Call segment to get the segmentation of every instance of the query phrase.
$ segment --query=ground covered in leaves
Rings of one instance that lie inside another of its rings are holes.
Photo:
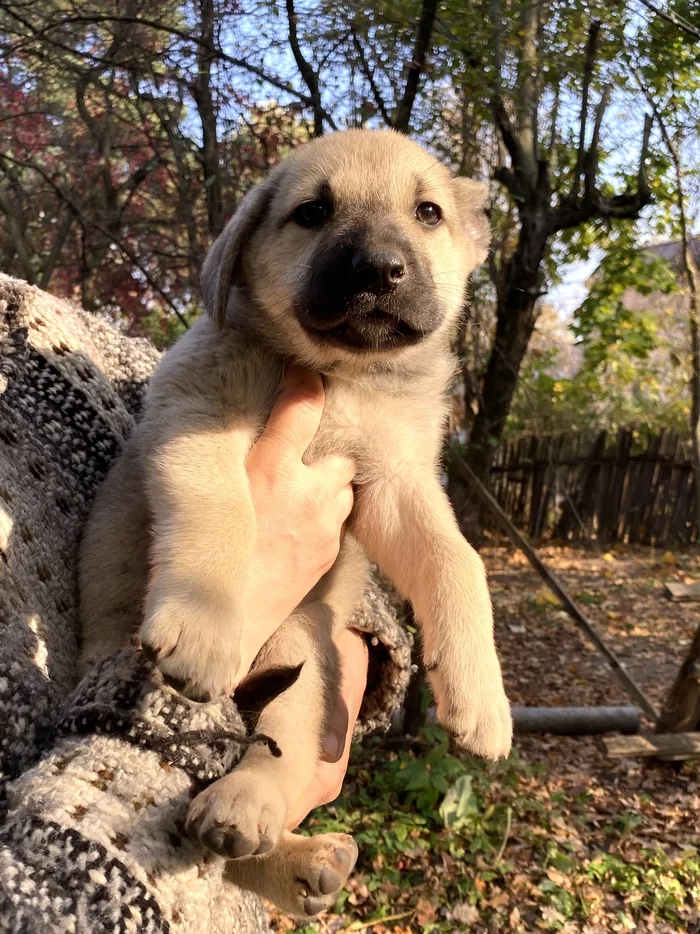
[[[296,924],[278,915],[272,919],[276,931],[366,931],[378,934],[440,931],[509,932],[552,931],[588,934],[634,931],[663,934],[700,932],[700,772],[698,765],[650,765],[638,760],[610,760],[595,738],[518,737],[509,762],[491,765],[451,754],[442,732],[433,728],[407,751],[374,740],[355,752],[342,797],[306,822],[309,832],[339,830],[353,833],[361,848],[360,860],[347,889],[333,910],[312,924]],[[700,580],[700,553],[624,549],[611,552],[551,547],[541,549],[542,557],[557,573],[658,708],[670,686],[700,618],[700,604],[674,604],[663,597],[664,580]],[[630,703],[598,653],[588,644],[520,554],[502,547],[483,551],[490,575],[499,647],[507,690],[512,704],[540,706]]]

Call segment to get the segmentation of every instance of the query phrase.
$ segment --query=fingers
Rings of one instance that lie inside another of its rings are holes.
[[[352,482],[356,473],[356,464],[349,458],[337,455],[332,455],[316,461],[311,468],[321,476],[328,489],[333,493],[341,490]]]
[[[313,440],[319,427],[323,413],[325,397],[322,379],[318,374],[314,374],[291,365],[287,372],[283,388],[272,410],[266,427],[255,447],[273,448],[268,457],[281,460],[293,457],[301,459]]]
[[[351,486],[347,485],[336,495],[336,503],[338,511],[338,517],[341,528],[340,540],[342,540],[344,530],[342,527],[352,511],[354,503],[354,493]]]
[[[347,705],[341,697],[331,717],[322,746],[321,761],[333,764],[339,762],[345,750],[349,726],[349,713]]]
[[[334,639],[341,658],[342,676],[339,703],[330,720],[328,734],[323,740],[322,754],[313,783],[302,795],[296,807],[291,808],[287,828],[294,829],[313,808],[332,802],[340,793],[349,759],[352,736],[359,713],[366,688],[369,656],[367,645],[363,636],[354,630],[344,630]]]

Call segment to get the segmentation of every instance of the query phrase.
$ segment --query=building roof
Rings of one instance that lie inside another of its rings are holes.
[[[664,259],[673,267],[677,268],[681,266],[682,258],[682,242],[679,240],[648,245],[645,250],[654,254]],[[691,246],[694,259],[696,264],[700,265],[700,236],[696,236],[691,239]]]

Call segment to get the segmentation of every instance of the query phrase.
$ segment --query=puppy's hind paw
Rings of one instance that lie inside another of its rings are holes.
[[[243,765],[210,786],[198,795],[190,805],[186,826],[188,833],[213,852],[228,859],[236,859],[252,855],[262,855],[273,848],[282,833],[287,810],[277,785],[258,769],[247,770]]]
[[[309,838],[303,838],[304,844],[295,850],[286,867],[289,882],[284,893],[280,892],[275,899],[284,910],[297,917],[313,917],[331,908],[337,899],[355,865],[358,855],[357,845],[349,834],[329,833]]]

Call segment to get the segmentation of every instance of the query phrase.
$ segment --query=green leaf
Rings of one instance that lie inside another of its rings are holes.
[[[478,811],[476,799],[472,786],[472,777],[468,775],[463,775],[454,782],[447,791],[439,808],[439,813],[446,828],[459,829]]]

